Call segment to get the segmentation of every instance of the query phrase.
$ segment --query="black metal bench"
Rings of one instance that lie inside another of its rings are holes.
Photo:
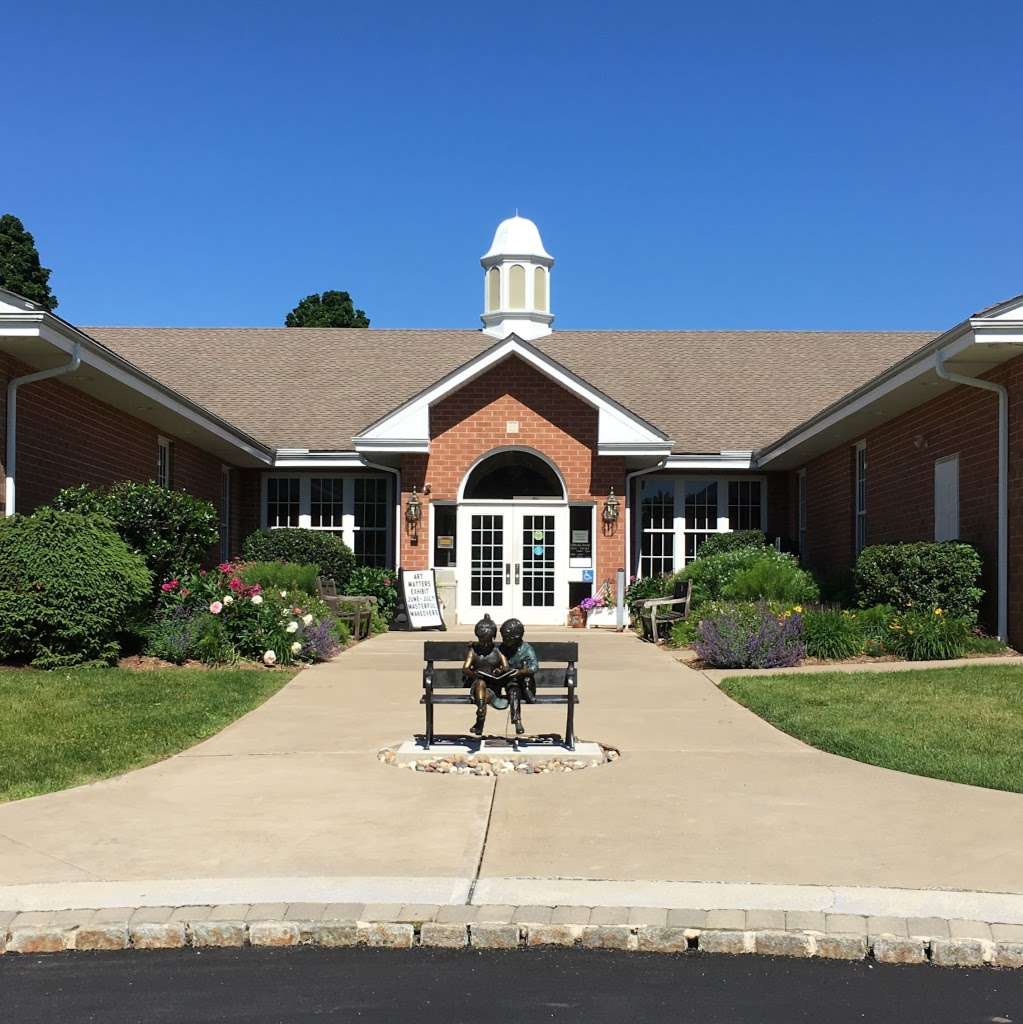
[[[438,705],[475,705],[463,676],[462,667],[470,642],[426,641],[424,645],[423,694],[420,701],[425,707],[425,740],[427,747],[435,743],[434,708]],[[538,642],[532,644],[540,666],[534,677],[537,691],[533,705],[524,703],[525,710],[534,705],[567,705],[566,725],[561,744],[571,750],[575,749],[574,717],[575,705],[579,703],[577,671],[578,646],[576,642]],[[538,691],[561,689],[564,693],[552,694]],[[439,663],[449,667],[438,667]]]

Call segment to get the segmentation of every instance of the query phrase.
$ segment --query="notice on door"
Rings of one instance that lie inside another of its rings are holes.
[[[436,581],[433,569],[411,571],[401,570],[401,597],[407,619],[407,629],[413,630],[424,629],[445,629],[436,588]],[[400,617],[401,608],[396,618]]]

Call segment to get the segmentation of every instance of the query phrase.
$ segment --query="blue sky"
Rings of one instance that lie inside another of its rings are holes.
[[[0,212],[16,212],[35,235],[65,317],[80,324],[277,325],[302,295],[329,288],[347,288],[377,326],[478,327],[482,290],[479,262],[498,221],[517,209],[537,222],[556,263],[551,287],[556,328],[944,328],[984,305],[1023,290],[1023,60],[1023,4],[1015,3],[630,3],[290,3],[56,4],[43,1],[6,9],[3,76],[8,144],[0,168]]]

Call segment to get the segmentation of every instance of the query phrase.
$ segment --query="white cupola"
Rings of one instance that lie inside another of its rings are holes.
[[[504,338],[513,333],[527,341],[550,334],[553,317],[550,311],[550,270],[554,261],[545,249],[537,226],[530,220],[517,215],[499,223],[489,250],[480,260],[484,271],[484,312],[481,317],[484,332],[497,338]]]

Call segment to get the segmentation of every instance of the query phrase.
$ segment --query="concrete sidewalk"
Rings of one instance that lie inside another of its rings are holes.
[[[618,747],[623,757],[614,764],[563,775],[479,777],[413,773],[380,764],[376,751],[423,729],[419,699],[422,634],[386,634],[350,650],[334,662],[306,670],[272,699],[216,737],[159,765],[90,786],[0,806],[0,909],[112,906],[101,893],[135,894],[129,905],[165,904],[170,887],[197,890],[186,902],[293,902],[314,887],[323,901],[523,904],[525,892],[542,902],[606,905],[694,906],[682,883],[735,883],[751,907],[775,905],[806,886],[809,892],[906,890],[912,907],[895,913],[926,914],[919,892],[934,891],[943,917],[974,916],[959,906],[998,903],[1001,893],[1023,894],[1023,797],[910,776],[820,753],[780,733],[725,697],[712,682],[629,635],[573,630],[581,646],[579,735]],[[535,731],[561,730],[560,709],[528,707],[526,726]],[[470,709],[459,707],[439,711],[438,728],[466,728]],[[985,920],[1016,920],[986,912]]]

